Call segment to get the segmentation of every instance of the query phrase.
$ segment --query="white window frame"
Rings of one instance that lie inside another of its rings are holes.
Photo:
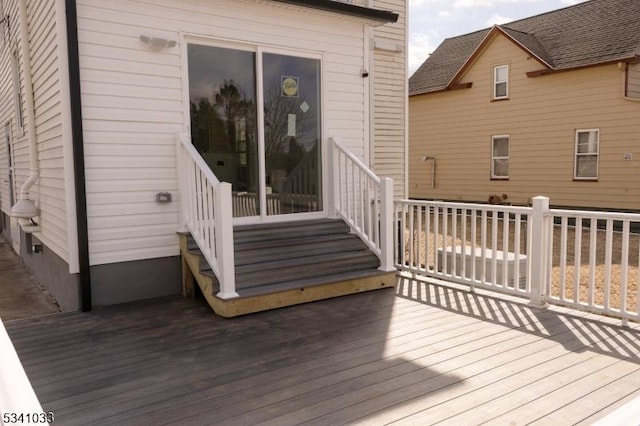
[[[506,134],[500,135],[492,135],[491,142],[491,180],[508,180],[510,176],[509,172],[505,175],[496,175],[495,170],[495,164],[496,160],[507,160],[507,167],[509,171],[510,155],[510,135]],[[506,156],[498,156],[494,155],[494,144],[497,139],[507,139],[507,147],[508,151]]]
[[[493,72],[493,99],[508,99],[509,95],[509,65],[500,65],[494,67]],[[498,75],[499,69],[506,69],[506,78],[503,80],[499,80]],[[505,95],[498,95],[498,85],[502,84],[506,85],[505,86]]]
[[[263,53],[269,53],[295,56],[303,58],[315,59],[320,61],[320,93],[321,101],[320,112],[321,118],[320,123],[321,135],[327,135],[326,122],[326,98],[327,100],[325,71],[327,61],[324,53],[320,52],[282,47],[267,46],[252,42],[229,40],[223,40],[197,34],[187,33],[181,33],[183,78],[182,84],[183,90],[183,111],[186,117],[190,116],[189,82],[188,75],[188,44],[195,44],[239,50],[255,53],[256,69],[256,103],[261,107],[257,107],[258,129],[258,159],[259,174],[264,177],[265,171],[264,134],[263,84],[262,71]],[[268,215],[263,211],[260,216],[252,217],[239,217],[233,218],[234,225],[274,222],[283,222],[291,220],[322,218],[327,217],[329,204],[328,200],[332,195],[328,186],[329,149],[326,136],[322,136],[321,142],[322,162],[322,193],[323,207],[322,211],[290,214]],[[262,191],[260,197],[260,204],[266,206],[266,193]]]
[[[599,176],[599,152],[600,140],[599,129],[594,128],[592,129],[576,129],[575,133],[574,156],[574,180],[597,180]],[[584,157],[587,156],[596,156],[596,167],[595,176],[578,176],[578,157]],[[579,153],[578,150],[579,133],[596,133],[595,152]]]

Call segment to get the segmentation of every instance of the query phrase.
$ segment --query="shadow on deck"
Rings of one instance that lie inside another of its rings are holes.
[[[89,313],[70,313],[6,323],[8,331],[45,410],[53,411],[60,425],[142,424],[218,425],[257,424],[285,425],[290,424],[431,424],[441,422],[452,424],[509,423],[573,424],[601,417],[640,392],[638,330],[617,327],[610,320],[559,309],[536,310],[518,302],[399,277],[396,291],[389,289],[363,293],[238,317],[230,320],[214,315],[204,303],[185,299],[169,298],[110,307]]]
[[[579,311],[561,308],[537,309],[530,306],[523,299],[493,296],[485,292],[473,292],[454,287],[449,283],[445,285],[402,277],[398,277],[397,294],[401,297],[469,317],[515,329],[561,343],[567,350],[579,352],[584,351],[591,351],[640,364],[640,332],[636,323],[630,327],[621,327],[618,319],[612,319]]]

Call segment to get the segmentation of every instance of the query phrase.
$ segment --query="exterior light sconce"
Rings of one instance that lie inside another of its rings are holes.
[[[164,49],[176,47],[177,43],[175,40],[168,40],[163,38],[146,36],[147,35],[140,35],[139,40],[144,44],[148,46],[151,50],[155,51],[159,51]]]
[[[362,78],[367,78],[369,75],[369,73],[367,69],[363,66],[360,71]]]

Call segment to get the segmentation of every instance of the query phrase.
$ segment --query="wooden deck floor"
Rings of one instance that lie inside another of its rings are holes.
[[[165,424],[198,425],[310,424],[331,425],[347,423],[378,424],[588,424],[640,394],[640,335],[636,325],[623,329],[614,321],[563,309],[533,310],[522,303],[400,278],[397,290],[387,289],[229,319],[218,318],[201,302],[172,298],[116,306],[88,313],[59,314],[40,318],[7,322],[7,328],[45,410],[53,411],[58,425],[158,425]]]

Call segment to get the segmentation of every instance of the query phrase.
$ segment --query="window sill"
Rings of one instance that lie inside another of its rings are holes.
[[[504,98],[493,98],[492,97],[491,102],[495,102],[506,101],[510,100],[509,96]]]
[[[511,178],[507,177],[490,177],[490,180],[495,181],[507,181]]]
[[[598,178],[575,178],[574,176],[573,181],[576,182],[598,182]]]

